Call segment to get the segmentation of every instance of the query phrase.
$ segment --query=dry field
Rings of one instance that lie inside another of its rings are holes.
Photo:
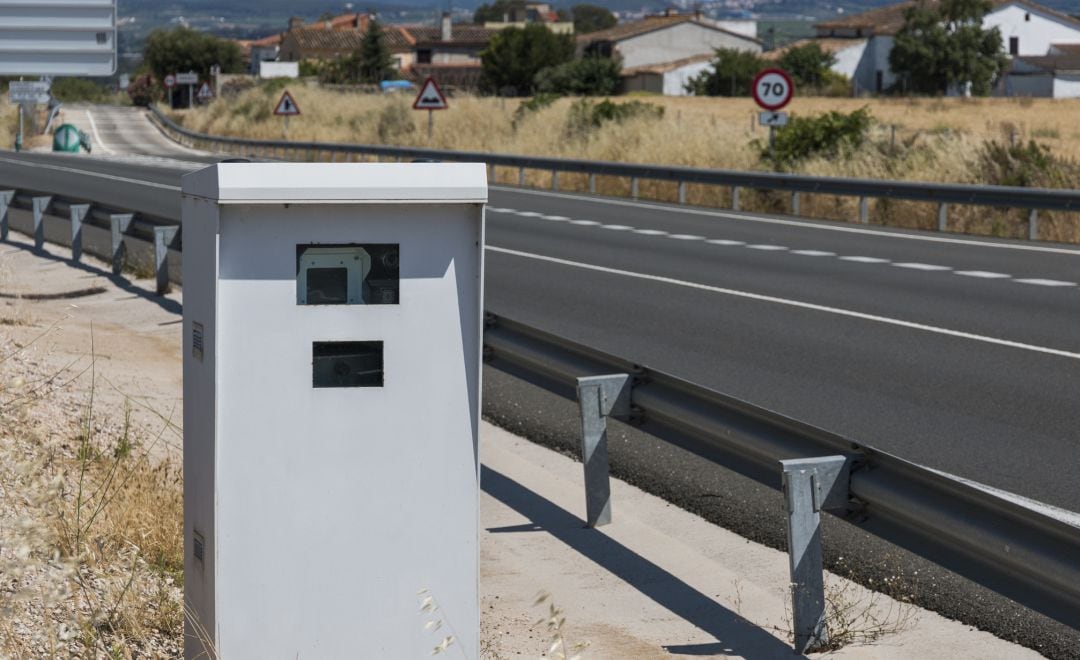
[[[413,146],[743,170],[766,169],[755,141],[767,139],[766,130],[755,126],[756,109],[749,99],[633,97],[665,108],[662,118],[638,118],[581,133],[567,129],[573,99],[564,99],[514,120],[520,100],[459,96],[451,99],[451,109],[436,114],[433,138],[428,142],[425,113],[410,110],[411,95],[390,96],[331,91],[298,83],[290,89],[304,114],[291,120],[288,139]],[[865,147],[842,158],[810,158],[793,170],[816,175],[965,183],[985,183],[979,160],[987,142],[1036,141],[1067,162],[1080,161],[1080,127],[1069,120],[1080,108],[1080,101],[1017,99],[855,99],[809,98],[796,100],[787,108],[794,114],[813,115],[830,110],[850,111],[868,106],[877,122]],[[273,85],[255,88],[195,110],[176,112],[174,117],[189,128],[213,134],[281,140],[282,120],[270,114],[281,88]],[[1008,237],[1026,236],[1026,213],[1021,210],[951,208],[949,230]],[[928,204],[880,201],[870,204],[873,223],[924,229],[936,228],[936,209]],[[805,195],[800,205],[803,215],[849,221],[857,217],[856,199]],[[1040,239],[1080,242],[1080,218],[1047,213],[1040,215]],[[745,210],[787,212],[787,196],[746,190],[740,200]],[[689,186],[689,203],[722,207],[730,204],[730,191],[713,187]],[[641,181],[641,197],[670,201],[677,195],[674,184]],[[598,185],[600,193],[627,194],[628,181],[600,179]],[[585,177],[562,174],[560,189],[585,190]],[[548,172],[529,172],[527,184],[542,187],[551,185]],[[518,172],[500,168],[496,174],[498,182],[516,183]]]

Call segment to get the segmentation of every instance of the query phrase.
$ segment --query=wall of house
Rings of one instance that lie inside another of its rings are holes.
[[[645,92],[657,94],[663,93],[664,83],[663,76],[659,74],[647,72],[642,72],[631,76],[627,76],[622,79],[622,93],[641,92]]]
[[[831,68],[834,71],[850,78],[854,79],[858,68],[861,61],[864,56],[868,42],[865,40],[860,41],[854,41],[851,46],[835,52],[836,61]]]
[[[623,56],[623,67],[628,68],[666,63],[700,54],[709,54],[719,47],[757,52],[761,52],[761,45],[755,41],[732,34],[715,30],[692,23],[686,22],[619,41],[617,50]]]
[[[703,71],[711,68],[713,64],[709,61],[705,61],[689,64],[667,72],[663,73],[663,81],[662,94],[668,96],[686,96],[688,93],[685,88],[686,83],[692,78],[698,75]]]
[[[1005,52],[1009,52],[1010,37],[1018,37],[1019,55],[1044,55],[1048,53],[1053,42],[1080,42],[1080,27],[1072,25],[1060,18],[1039,11],[1021,4],[1014,3],[1000,8],[988,14],[982,23],[985,28],[998,27],[1001,33]]]
[[[1045,74],[1007,75],[995,95],[1026,97],[1051,97],[1054,93],[1054,79],[1050,73]]]
[[[878,92],[878,72],[881,72],[881,91],[887,89],[896,82],[897,78],[892,72],[889,66],[888,59],[894,40],[892,36],[875,36],[868,40],[858,59],[851,76],[856,94]]]
[[[1053,98],[1080,98],[1080,75],[1076,74],[1057,74],[1053,81]]]

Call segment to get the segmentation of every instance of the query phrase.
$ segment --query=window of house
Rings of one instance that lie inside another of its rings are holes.
[[[1025,13],[1025,19],[1024,17],[1025,22],[1030,22],[1031,18],[1031,17],[1030,13]]]
[[[423,64],[432,63],[432,51],[429,49],[422,49],[417,51],[417,62]]]
[[[1009,37],[1009,55],[1019,55],[1019,37]]]

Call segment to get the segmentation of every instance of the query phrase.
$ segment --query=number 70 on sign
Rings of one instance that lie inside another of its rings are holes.
[[[780,69],[767,69],[758,73],[752,82],[751,93],[756,103],[765,110],[775,111],[787,105],[791,100],[793,93],[793,85],[790,76],[784,71]]]

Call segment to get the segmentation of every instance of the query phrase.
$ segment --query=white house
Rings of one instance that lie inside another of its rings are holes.
[[[719,47],[761,53],[763,44],[755,37],[750,35],[748,26],[727,25],[704,17],[699,14],[679,14],[669,11],[665,15],[648,17],[639,21],[623,23],[608,29],[579,36],[576,40],[579,54],[597,54],[603,56],[621,56],[624,70],[665,65],[700,56],[711,56]],[[732,27],[740,28],[736,32]]]
[[[847,48],[832,46],[838,54],[838,61],[833,69],[852,78],[855,93],[884,91],[897,83],[898,79],[890,69],[888,60],[895,36],[904,25],[904,12],[917,4],[911,0],[815,25],[818,39],[825,41],[848,40],[851,45]],[[983,18],[983,27],[990,28],[997,27],[1000,31],[1006,53],[1011,57],[1038,57],[1052,54],[1055,45],[1080,44],[1080,21],[1068,15],[1026,0],[992,0],[992,10]],[[1029,89],[1023,83],[1015,89]]]
[[[622,71],[623,93],[642,91],[671,96],[684,96],[689,94],[685,88],[688,81],[705,70],[711,68],[713,53],[698,55],[667,63],[629,68]]]

